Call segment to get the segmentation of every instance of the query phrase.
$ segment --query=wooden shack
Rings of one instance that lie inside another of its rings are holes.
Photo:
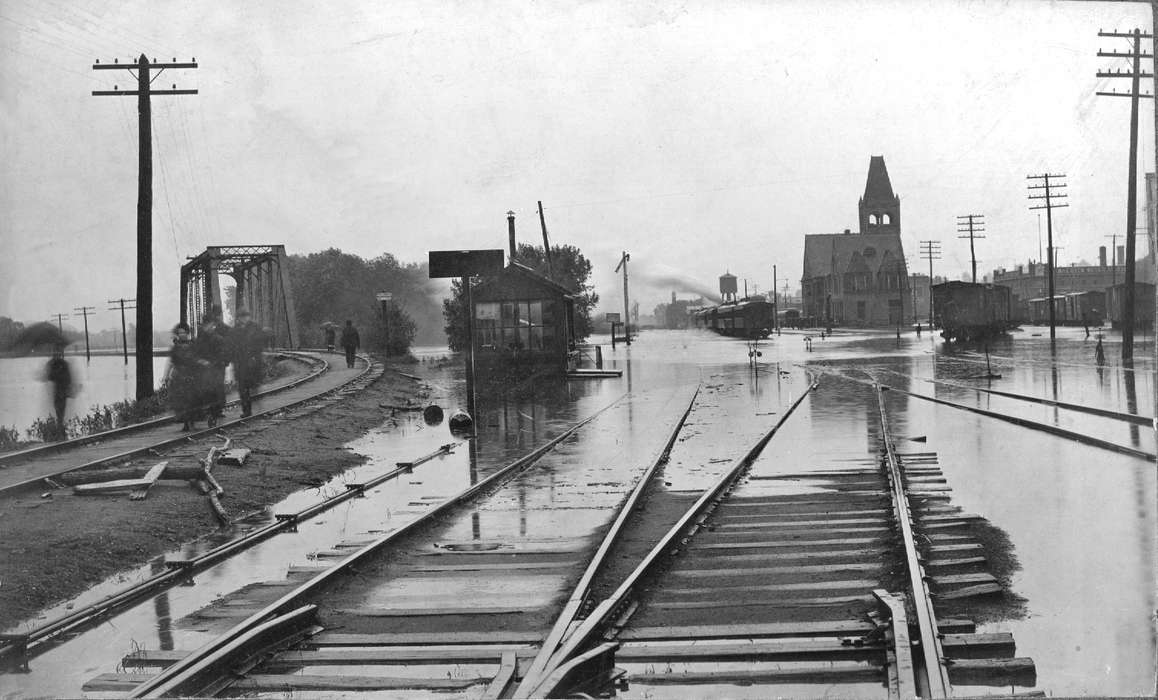
[[[510,264],[498,275],[486,278],[473,288],[474,339],[476,367],[482,371],[498,367],[525,366],[530,368],[563,372],[567,370],[568,358],[574,339],[574,314],[575,296],[570,290],[524,265],[515,262]]]

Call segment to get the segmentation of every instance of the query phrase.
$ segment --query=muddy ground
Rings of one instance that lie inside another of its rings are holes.
[[[69,488],[55,491],[50,499],[33,496],[0,499],[0,630],[36,617],[44,609],[71,598],[120,571],[128,571],[180,545],[216,531],[220,526],[206,499],[186,481],[159,481],[144,501],[130,501],[126,495],[74,496]],[[362,391],[329,407],[277,424],[268,424],[245,437],[244,445],[254,450],[245,468],[218,468],[213,472],[226,494],[220,501],[233,519],[258,511],[292,493],[365,461],[363,457],[343,449],[343,445],[383,423],[391,413],[380,404],[397,405],[424,401],[430,393],[429,385],[402,375],[427,376],[427,364],[391,364],[382,377]],[[198,447],[203,454],[210,445],[209,441]]]

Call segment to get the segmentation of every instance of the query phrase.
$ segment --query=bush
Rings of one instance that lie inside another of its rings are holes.
[[[19,430],[0,425],[0,450],[12,450],[19,446]]]

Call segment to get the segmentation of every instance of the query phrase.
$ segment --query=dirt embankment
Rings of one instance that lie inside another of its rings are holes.
[[[0,629],[34,618],[45,608],[75,596],[117,572],[136,567],[168,551],[219,529],[219,525],[205,498],[185,481],[159,481],[144,501],[130,501],[126,495],[74,496],[69,489],[55,491],[50,499],[33,496],[0,499]],[[326,481],[330,476],[363,462],[363,458],[343,449],[343,445],[385,422],[391,411],[381,406],[424,402],[431,391],[425,383],[399,374],[392,367],[377,381],[355,395],[320,410],[279,423],[263,421],[228,432],[242,435],[240,443],[254,451],[244,468],[218,467],[213,474],[226,492],[220,501],[234,519],[275,503],[292,492]],[[196,464],[196,455],[204,455],[213,441],[203,441],[167,457],[175,464]],[[434,368],[420,363],[397,366],[405,374],[426,377]]]

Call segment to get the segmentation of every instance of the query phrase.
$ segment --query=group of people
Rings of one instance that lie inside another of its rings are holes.
[[[259,386],[264,373],[262,353],[269,341],[269,332],[253,322],[250,313],[243,309],[238,312],[235,327],[224,324],[220,307],[215,305],[198,329],[196,339],[191,339],[191,329],[184,322],[175,326],[168,381],[171,404],[178,421],[182,423],[182,430],[191,430],[198,420],[206,419],[208,427],[214,427],[223,415],[225,403],[225,374],[227,366],[232,364],[240,400],[242,417],[251,416],[254,390]]]

